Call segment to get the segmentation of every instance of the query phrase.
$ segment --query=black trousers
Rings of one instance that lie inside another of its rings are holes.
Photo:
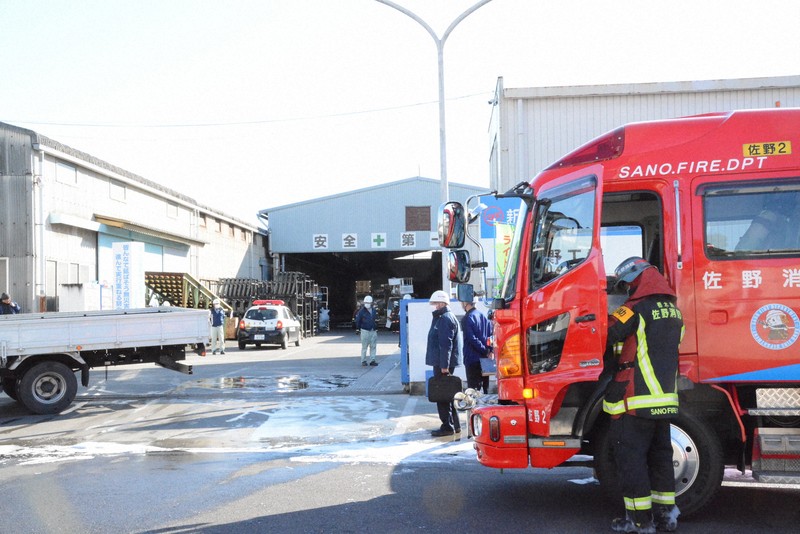
[[[480,363],[465,364],[467,383],[467,387],[478,390],[482,389],[484,394],[488,394],[490,380],[490,376],[483,376],[483,375]]]
[[[611,429],[618,475],[620,479],[626,510],[631,511],[637,510],[649,512],[653,504],[674,504],[675,485],[669,419],[651,419],[624,414],[619,419],[611,420]]]
[[[437,410],[441,423],[441,430],[460,430],[460,422],[457,409],[455,407],[453,402],[437,402]],[[434,365],[433,370],[434,376],[437,376],[441,374],[441,368]],[[450,375],[454,373],[454,368],[449,368]]]

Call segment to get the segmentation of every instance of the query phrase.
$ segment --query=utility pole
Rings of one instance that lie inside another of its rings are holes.
[[[440,143],[440,161],[441,203],[447,202],[449,198],[446,157],[446,135],[444,77],[443,51],[445,42],[456,26],[469,15],[492,0],[481,0],[465,11],[450,24],[441,37],[420,17],[408,9],[389,0],[375,0],[379,2],[393,8],[410,17],[422,26],[431,36],[436,44],[437,49],[438,67],[439,119]],[[441,271],[442,279],[442,289],[450,296],[450,282],[448,278],[447,255],[442,251]]]

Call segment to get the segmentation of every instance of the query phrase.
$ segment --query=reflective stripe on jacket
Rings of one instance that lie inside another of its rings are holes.
[[[620,341],[624,341],[614,380],[609,386],[603,404],[604,411],[615,417],[624,413],[651,418],[667,418],[677,416],[679,403],[677,389],[678,365],[678,347],[683,336],[684,330],[681,312],[675,304],[676,298],[656,269],[649,269],[641,274],[643,281],[628,301],[611,315],[609,323],[608,345],[611,346]],[[656,281],[653,276],[658,277],[663,283]]]

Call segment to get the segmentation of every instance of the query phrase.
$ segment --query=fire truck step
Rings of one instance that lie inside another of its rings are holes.
[[[750,415],[755,416],[800,416],[800,408],[757,408],[755,409],[750,409],[746,412]]]
[[[759,482],[763,483],[786,484],[800,484],[800,474],[796,473],[782,472],[775,472],[767,471],[761,472],[753,471],[753,478]]]
[[[753,466],[752,464],[753,475],[756,480],[782,478],[787,476],[800,478],[800,428],[757,428],[754,437]]]
[[[793,408],[800,411],[800,388],[758,388],[756,391],[756,404],[758,409],[788,409]]]

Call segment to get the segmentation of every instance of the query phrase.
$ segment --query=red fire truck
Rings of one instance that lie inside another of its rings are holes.
[[[479,405],[469,416],[478,461],[494,468],[555,467],[589,454],[598,479],[614,493],[616,478],[602,403],[604,388],[614,370],[603,370],[608,313],[626,298],[613,292],[613,270],[625,257],[641,256],[657,267],[677,293],[686,329],[680,349],[680,415],[672,424],[677,503],[685,516],[709,502],[722,482],[725,466],[751,469],[755,481],[800,483],[800,191],[800,108],[739,111],[625,125],[582,146],[539,173],[530,183],[524,182],[498,197],[518,197],[522,205],[501,291],[492,299],[499,403]],[[468,227],[469,201],[444,203],[439,216],[440,241],[446,248],[461,249]],[[450,250],[450,277],[464,296],[472,291],[469,279],[470,256],[466,250]]]

